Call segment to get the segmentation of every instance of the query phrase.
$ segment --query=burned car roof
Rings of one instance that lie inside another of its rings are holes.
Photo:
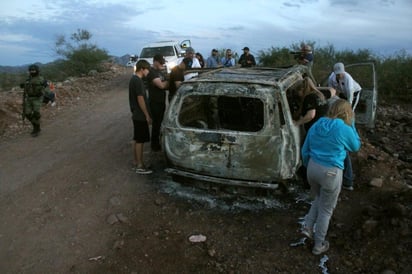
[[[187,81],[205,82],[203,81],[212,82],[230,82],[253,83],[267,85],[279,85],[287,86],[287,84],[298,79],[302,80],[302,75],[306,73],[306,66],[293,66],[295,67],[283,68],[264,68],[260,67],[244,68],[228,68],[214,69],[201,74],[198,78],[193,78]],[[191,70],[189,71],[201,72],[205,69],[200,70]]]

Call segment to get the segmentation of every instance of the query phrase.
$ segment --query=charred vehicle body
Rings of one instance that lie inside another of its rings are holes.
[[[224,68],[202,73],[199,77],[183,82],[176,95],[170,103],[162,124],[162,140],[164,152],[169,166],[165,171],[174,177],[219,184],[269,189],[277,189],[280,183],[284,183],[296,177],[297,171],[301,165],[300,152],[302,141],[302,129],[294,125],[292,115],[296,88],[302,83],[307,67],[298,65],[290,68]]]

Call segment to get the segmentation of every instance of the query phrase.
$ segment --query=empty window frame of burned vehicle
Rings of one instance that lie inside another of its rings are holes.
[[[250,90],[246,91],[244,85],[228,83],[222,84],[211,83],[205,84],[200,83],[195,85],[194,89],[197,92],[191,93],[184,97],[178,116],[178,123],[183,127],[216,130],[226,130],[246,132],[258,132],[263,129],[265,121],[265,99],[252,95],[257,92],[249,92],[256,87],[253,85],[246,86]]]

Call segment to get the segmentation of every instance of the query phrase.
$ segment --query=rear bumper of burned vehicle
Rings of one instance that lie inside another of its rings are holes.
[[[203,175],[196,173],[186,171],[173,168],[168,168],[164,171],[170,175],[175,176],[187,178],[193,180],[206,182],[219,185],[241,187],[258,188],[274,190],[279,188],[279,184],[274,182],[262,182],[256,181],[240,180],[224,178],[217,177],[205,175]]]

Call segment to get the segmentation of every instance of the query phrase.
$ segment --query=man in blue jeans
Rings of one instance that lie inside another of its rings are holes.
[[[347,152],[346,157],[344,161],[344,166],[343,177],[342,188],[346,190],[353,191],[353,172],[351,160],[349,152]]]
[[[348,151],[344,160],[343,180],[342,183],[342,188],[346,190],[353,191],[353,178],[354,180],[353,172],[350,155]],[[336,95],[336,91],[333,87],[329,87],[329,90],[325,91],[326,92],[325,96],[327,99],[328,104],[329,108],[340,98]]]

